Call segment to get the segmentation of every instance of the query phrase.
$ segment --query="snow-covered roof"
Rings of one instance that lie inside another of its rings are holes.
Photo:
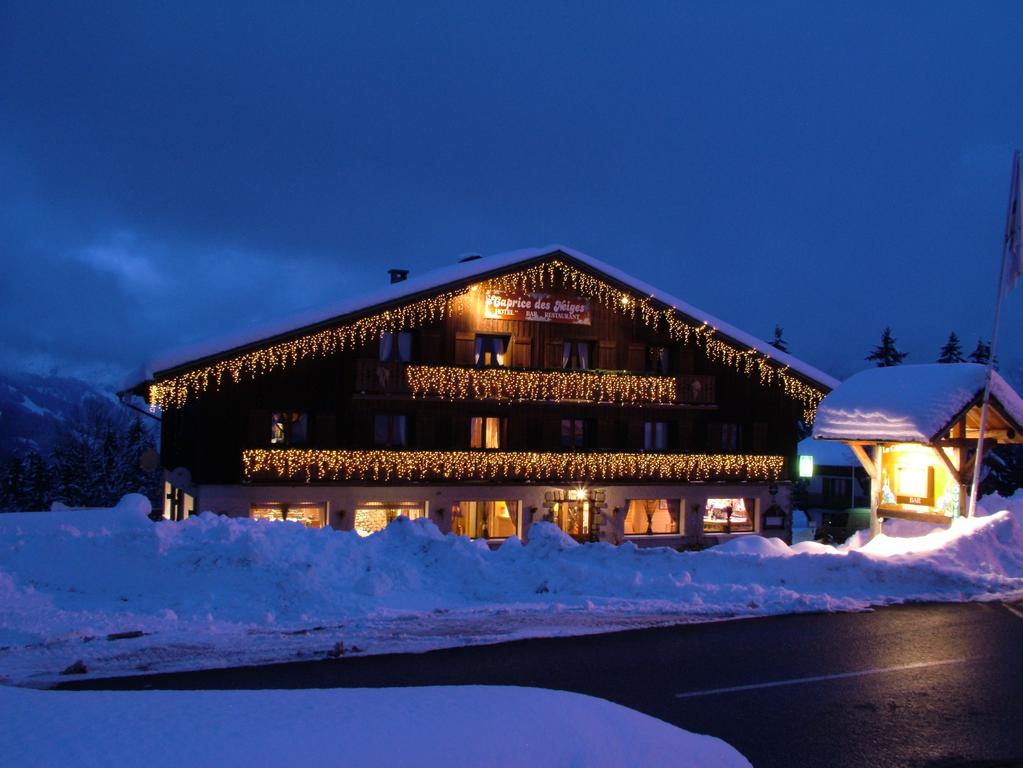
[[[860,463],[849,446],[840,442],[816,440],[811,436],[799,442],[798,446],[797,455],[813,455],[814,466],[859,467]]]
[[[812,435],[819,439],[928,442],[949,426],[954,419],[983,392],[985,367],[977,364],[947,364],[904,365],[864,370],[852,376],[826,396],[818,407]],[[1006,416],[1018,425],[1023,424],[1023,400],[997,372],[993,372],[991,395]]]
[[[509,271],[516,266],[551,256],[567,257],[620,283],[639,294],[661,302],[696,320],[716,329],[718,335],[730,339],[742,347],[755,349],[807,379],[829,389],[839,385],[837,380],[812,366],[729,324],[675,297],[579,251],[559,245],[522,249],[480,258],[443,267],[380,289],[222,336],[181,347],[155,357],[126,379],[124,389],[128,390],[152,380],[160,373],[213,357],[223,357],[240,348],[277,337],[300,335],[304,330],[365,312],[379,305],[392,304],[405,298],[440,291],[447,287]]]

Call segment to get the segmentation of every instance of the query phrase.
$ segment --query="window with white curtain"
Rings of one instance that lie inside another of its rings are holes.
[[[412,332],[382,332],[379,341],[379,360],[383,362],[412,362]]]
[[[651,346],[647,348],[646,372],[660,374],[666,374],[670,372],[670,357],[668,348],[660,346]]]
[[[478,366],[506,366],[508,362],[509,337],[505,336],[484,334],[477,334],[475,338],[474,353],[474,363]]]
[[[563,342],[562,363],[562,368],[567,369],[584,370],[588,370],[592,368],[593,353],[593,343],[589,341],[584,341],[572,340]]]
[[[470,449],[499,449],[503,447],[504,420],[499,417],[470,417]]]
[[[271,436],[270,441],[272,445],[298,445],[305,444],[308,439],[308,416],[306,412],[296,411],[286,411],[282,412],[272,412],[271,417]]]
[[[589,429],[587,421],[583,419],[561,419],[561,444],[563,448],[574,449],[580,449],[588,447]]]
[[[661,421],[646,421],[644,424],[644,450],[653,451],[662,451],[667,450],[668,444],[668,426],[667,422]]]
[[[378,446],[403,447],[407,445],[407,420],[406,415],[402,414],[379,413],[374,415],[374,444]]]

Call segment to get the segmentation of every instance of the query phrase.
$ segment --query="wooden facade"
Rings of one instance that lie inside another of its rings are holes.
[[[787,480],[804,406],[776,386],[765,386],[757,376],[721,361],[713,362],[701,348],[672,338],[665,329],[653,330],[639,318],[592,300],[588,325],[485,318],[482,289],[461,293],[445,315],[410,329],[411,339],[403,341],[408,360],[398,359],[396,336],[387,360],[380,360],[380,338],[370,335],[361,345],[329,355],[314,356],[275,370],[210,387],[181,406],[164,410],[161,455],[166,470],[186,469],[201,506],[203,487],[294,485],[295,479],[245,471],[245,451],[285,449],[316,451],[472,451],[481,447],[472,443],[472,419],[498,418],[495,447],[505,452],[741,456],[783,457],[771,476],[699,476],[699,482],[755,482],[762,485]],[[670,394],[630,402],[628,396],[550,398],[551,388],[539,387],[537,397],[423,395],[410,388],[410,366],[430,389],[442,373],[451,381],[469,380],[480,369],[478,337],[500,337],[504,352],[500,367],[513,385],[518,375],[542,383],[566,374],[566,342],[585,345],[585,371],[574,354],[570,373],[585,373],[595,388],[610,384],[620,392],[639,384],[664,393],[663,380],[671,380]],[[599,482],[603,485],[661,483],[665,477],[640,474]],[[293,434],[272,434],[283,413],[302,422]],[[457,483],[488,485],[486,477],[460,477]],[[573,295],[573,286],[556,283],[548,288]],[[178,368],[155,377],[176,375]],[[394,486],[393,478],[378,484]]]

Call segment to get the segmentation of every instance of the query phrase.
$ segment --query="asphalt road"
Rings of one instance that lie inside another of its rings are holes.
[[[987,604],[902,606],[867,613],[798,615],[634,631],[595,636],[524,641],[419,654],[380,656],[66,683],[63,687],[86,689],[173,689],[345,687],[474,684],[526,685],[575,691],[609,699],[693,731],[721,737],[742,751],[755,766],[898,766],[971,767],[1023,766],[1023,605]]]

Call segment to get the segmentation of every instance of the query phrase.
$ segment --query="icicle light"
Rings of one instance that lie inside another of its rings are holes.
[[[760,384],[778,386],[789,397],[801,403],[805,421],[812,422],[824,392],[790,373],[788,367],[779,365],[768,355],[751,348],[742,348],[716,337],[716,329],[706,323],[694,324],[672,306],[657,307],[652,296],[640,297],[557,259],[553,259],[513,273],[492,278],[483,283],[447,292],[300,337],[246,353],[156,381],[148,388],[151,406],[162,408],[180,407],[193,397],[211,388],[218,388],[225,380],[237,382],[290,366],[312,357],[328,355],[374,343],[382,331],[394,332],[420,327],[461,311],[464,307],[461,298],[471,291],[484,287],[496,290],[536,291],[557,288],[569,289],[594,300],[611,311],[641,322],[653,331],[667,334],[672,340],[702,349],[709,360],[735,369],[758,380]]]
[[[775,481],[782,477],[784,460],[783,456],[727,454],[596,453],[510,452],[476,451],[314,450],[308,449],[251,449],[242,453],[244,476],[247,481],[327,482],[506,481],[677,481],[687,482],[708,480]]]
[[[409,365],[405,369],[406,381],[413,398],[434,396],[453,400],[476,399],[543,401],[579,401],[620,404],[672,404],[678,400],[678,380],[673,377],[634,374],[626,372],[562,371],[537,371],[441,366]]]

